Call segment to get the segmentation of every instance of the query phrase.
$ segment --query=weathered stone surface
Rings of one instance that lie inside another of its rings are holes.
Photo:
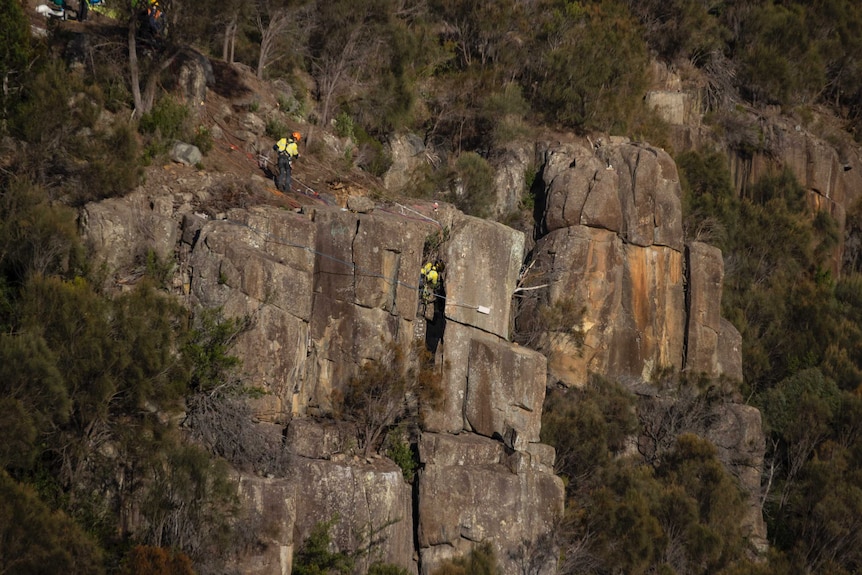
[[[351,211],[361,213],[371,213],[375,207],[375,202],[370,198],[363,196],[349,196],[347,200],[347,208]]]
[[[673,126],[680,126],[687,125],[692,122],[696,111],[696,103],[692,94],[675,90],[655,90],[646,93],[646,105],[656,111],[660,117]]]
[[[401,469],[389,460],[381,459],[372,464],[352,465],[297,457],[291,463],[295,477],[295,502],[296,510],[295,541],[303,541],[317,523],[328,520],[337,515],[338,521],[330,531],[336,545],[343,550],[358,549],[368,542],[368,532],[375,533],[384,543],[374,552],[357,559],[357,569],[364,573],[374,560],[394,564],[415,573],[413,530],[413,510],[411,488],[403,479]]]
[[[210,192],[176,181],[189,197],[149,199],[140,205],[175,226],[174,203],[185,206],[182,240],[174,228],[168,254],[178,246],[191,305],[222,306],[227,317],[251,316],[251,328],[239,337],[233,352],[242,358],[245,380],[269,392],[253,404],[256,417],[284,433],[285,455],[296,459],[286,480],[242,479],[254,509],[272,509],[278,528],[242,572],[284,574],[296,547],[316,523],[338,514],[342,519],[332,532],[341,549],[357,548],[361,528],[384,527],[388,537],[379,558],[415,570],[418,553],[424,574],[483,539],[492,542],[506,575],[525,569],[526,553],[545,545],[563,505],[563,487],[553,474],[554,448],[537,443],[546,367],[543,356],[508,343],[511,301],[522,263],[525,237],[502,225],[467,217],[448,205],[417,207],[441,222],[439,227],[404,211],[400,217],[381,204],[372,213],[318,207],[303,215],[270,207],[228,210],[217,220],[194,216],[195,204]],[[646,381],[656,367],[697,369],[742,378],[739,333],[717,315],[721,278],[720,254],[713,248],[693,243],[684,262],[676,172],[668,156],[659,150],[614,139],[597,148],[572,145],[554,146],[548,151],[546,233],[535,246],[535,270],[548,285],[539,300],[557,304],[570,297],[585,308],[583,349],[560,337],[550,354],[549,368],[561,381],[578,386],[592,371],[612,379]],[[364,360],[381,358],[392,345],[406,351],[423,320],[416,318],[418,279],[425,239],[434,233],[443,241],[437,254],[446,263],[444,325],[436,359],[445,390],[443,408],[424,414],[419,453],[423,465],[414,494],[392,462],[376,458],[361,462],[345,455],[352,441],[343,428],[318,424],[302,415],[332,413],[332,399]],[[753,490],[763,448],[753,430],[759,425],[745,409],[727,406],[729,427],[714,430],[723,457]],[[114,245],[134,245],[130,232],[141,218],[134,201],[105,219],[123,228]],[[759,534],[756,500],[752,499],[751,533]],[[550,573],[554,561],[542,561],[531,573]]]
[[[727,403],[720,407],[716,417],[712,418],[713,424],[707,431],[706,436],[718,449],[718,457],[738,479],[742,488],[748,497],[749,503],[743,526],[748,530],[748,536],[757,547],[765,549],[767,544],[765,523],[762,516],[760,503],[761,495],[761,473],[765,448],[765,436],[763,431],[760,411],[751,406],[734,403]]]
[[[315,299],[315,311],[311,323],[309,356],[306,360],[307,376],[301,386],[299,399],[300,413],[304,413],[307,408],[314,408],[308,413],[317,414],[327,414],[331,412],[331,395],[333,390],[341,390],[349,378],[354,375],[363,360],[384,358],[391,344],[405,350],[412,337],[412,322],[378,308],[366,308],[317,295]]]
[[[188,166],[195,166],[201,162],[203,156],[200,150],[194,145],[178,141],[173,144],[170,153],[170,157],[173,161],[184,164]]]
[[[235,567],[243,573],[251,575],[282,575],[290,572],[297,545],[294,539],[294,528],[296,520],[296,506],[295,489],[289,480],[279,478],[271,479],[242,473],[238,477],[238,496],[253,526],[264,525],[266,529],[256,529],[259,539],[256,545],[248,545],[250,550]]]
[[[238,123],[241,129],[257,136],[265,134],[266,126],[264,120],[256,114],[251,112],[247,112],[239,116]]]
[[[524,254],[524,234],[500,224],[466,216],[453,222],[443,258],[446,265],[445,280],[446,303],[445,312],[447,320],[473,326],[503,338],[508,339],[511,298],[515,288]],[[489,313],[480,313],[479,306],[489,309]]]
[[[458,433],[464,429],[464,405],[466,394],[467,371],[469,363],[469,352],[472,338],[494,341],[494,337],[470,326],[466,326],[449,321],[446,325],[442,350],[442,359],[443,373],[442,384],[444,389],[443,398],[443,404],[441,408],[424,414],[424,428],[430,431],[439,432]]]
[[[392,162],[383,179],[384,186],[389,190],[398,191],[408,184],[414,170],[425,164],[425,145],[420,136],[411,133],[393,136],[389,144],[389,149]]]
[[[196,51],[188,50],[182,56],[177,81],[181,88],[183,97],[189,110],[195,115],[199,114],[206,99],[207,86],[215,85],[215,75],[209,59]]]
[[[525,142],[510,143],[500,156],[494,160],[493,165],[495,169],[495,201],[491,213],[492,218],[500,220],[518,209],[526,186],[526,173],[528,168],[534,161],[533,145]]]
[[[573,145],[563,145],[550,148],[546,153],[543,178],[546,189],[546,207],[544,215],[544,227],[549,232],[570,226],[585,225],[600,227],[615,231],[621,231],[623,227],[622,207],[616,194],[617,182],[616,174],[612,170],[608,170],[606,161],[593,151],[583,146]]]
[[[429,574],[446,559],[466,553],[474,543],[490,541],[501,561],[502,574],[511,575],[520,573],[521,565],[513,558],[524,551],[525,542],[543,541],[552,532],[556,520],[562,512],[564,488],[561,480],[551,474],[530,469],[514,474],[507,465],[495,463],[493,455],[483,463],[469,457],[464,449],[473,450],[472,444],[485,442],[498,443],[488,439],[455,442],[451,436],[441,436],[435,439],[435,450],[453,453],[446,463],[427,463],[419,476],[418,540],[423,574]],[[550,560],[534,566],[530,572],[552,573],[555,567],[554,553],[549,553]],[[424,434],[420,444],[421,453],[425,440]],[[479,449],[490,456],[492,451]],[[460,463],[450,465],[453,460]]]
[[[146,255],[147,250],[153,250],[163,262],[172,259],[179,234],[179,227],[172,217],[174,208],[169,197],[152,197],[144,193],[136,192],[123,198],[114,198],[87,204],[81,212],[80,221],[83,239],[91,250],[95,261],[106,266],[111,273],[132,265],[136,259]]]
[[[721,331],[720,307],[723,278],[723,263],[721,251],[717,248],[698,242],[693,242],[687,246],[686,255],[688,278],[688,320],[685,363],[684,370],[696,373],[703,373],[713,377],[719,376],[720,368],[718,357],[719,348],[718,343]]]
[[[686,320],[683,286],[683,260],[680,251],[664,246],[643,247],[625,243],[616,233],[583,225],[553,231],[537,243],[535,269],[549,279],[548,297],[551,304],[571,298],[586,310],[581,326],[585,336],[583,347],[579,349],[569,340],[556,339],[549,355],[549,369],[556,378],[570,385],[583,385],[589,373],[600,373],[607,377],[620,379],[635,378],[646,380],[657,366],[681,369]]]
[[[377,307],[396,313],[400,310],[411,318],[418,304],[417,286],[425,237],[433,229],[430,224],[418,222],[405,225],[405,220],[391,215],[355,214],[347,211],[319,210],[314,213],[314,221],[318,229],[316,248],[318,254],[314,291],[336,300],[354,303],[366,307]]]
[[[357,304],[364,307],[376,307],[412,320],[418,305],[418,278],[422,263],[424,240],[434,228],[430,223],[414,222],[407,226],[403,219],[389,215],[361,215],[358,219],[358,227],[353,245],[353,262],[356,267],[355,280],[355,295]]]
[[[443,467],[456,466],[475,466],[500,464],[504,462],[506,457],[504,445],[498,441],[490,441],[476,434],[468,433],[453,435],[430,433],[423,433],[420,439],[418,452],[421,464]]]
[[[242,373],[249,383],[261,387],[270,392],[254,403],[257,414],[264,421],[284,421],[296,407],[307,367],[306,361],[313,296],[311,287],[314,268],[314,257],[305,247],[314,244],[316,229],[309,219],[292,213],[276,210],[256,209],[251,211],[232,211],[228,220],[206,222],[201,228],[198,241],[190,257],[191,279],[191,294],[196,301],[207,307],[222,307],[226,317],[252,317],[251,327],[238,337],[234,351],[243,360]]]
[[[718,361],[718,373],[732,380],[741,382],[743,378],[742,359],[742,337],[738,330],[726,319],[722,318],[720,322],[720,328],[717,357]]]
[[[828,265],[833,273],[840,274],[846,223],[846,212],[862,195],[862,162],[858,153],[850,147],[841,146],[837,149],[829,142],[808,131],[806,127],[782,117],[772,116],[767,118],[751,115],[741,120],[754,127],[755,133],[748,137],[765,148],[765,152],[752,154],[731,153],[729,167],[737,193],[743,195],[760,179],[784,169],[789,169],[809,194],[808,199],[813,209],[829,213],[838,223],[840,241],[833,251]],[[821,121],[816,117],[809,125],[816,125]]]
[[[577,145],[565,145],[548,149],[543,177],[547,190],[547,199],[544,220],[545,229],[549,232],[568,226],[581,225],[606,229],[616,232],[629,243],[642,246],[665,245],[682,252],[682,227],[679,180],[675,164],[668,154],[661,149],[628,143],[602,145],[593,150]]]
[[[545,394],[546,368],[546,358],[539,353],[503,342],[494,342],[475,339],[470,342],[467,380],[465,414],[466,422],[474,432],[484,436],[500,438],[510,447],[519,450],[525,449],[527,444],[539,441],[542,406]]]
[[[289,478],[268,479],[246,475],[239,476],[239,496],[249,510],[252,521],[263,528],[256,531],[261,538],[256,545],[248,545],[250,551],[238,566],[242,572],[258,575],[282,575],[290,572],[294,554],[316,524],[338,517],[330,532],[339,550],[356,550],[368,544],[369,530],[382,542],[373,553],[358,558],[357,568],[364,572],[373,561],[380,561],[397,565],[416,574],[412,534],[413,512],[410,486],[403,480],[401,470],[391,462],[382,459],[372,465],[360,464],[349,465],[294,456],[291,462],[292,473]]]
[[[291,420],[285,431],[284,440],[284,447],[290,454],[313,459],[329,459],[336,455],[346,454],[355,435],[355,430],[348,424],[331,420],[318,421],[312,418],[296,417]]]

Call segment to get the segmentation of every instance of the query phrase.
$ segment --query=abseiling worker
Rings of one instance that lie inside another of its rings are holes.
[[[436,263],[427,262],[421,270],[422,286],[422,298],[425,303],[429,302],[433,299],[439,283],[439,272]]]

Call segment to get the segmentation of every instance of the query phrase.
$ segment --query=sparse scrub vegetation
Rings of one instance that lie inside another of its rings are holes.
[[[475,545],[467,555],[448,560],[433,571],[433,575],[499,575],[500,571],[498,566],[496,554],[492,545],[488,542],[483,542]]]
[[[430,360],[428,352],[418,343],[407,353],[392,344],[386,348],[385,356],[377,360],[371,360],[361,367],[358,373],[348,381],[336,407],[336,412],[343,418],[354,423],[365,458],[377,452],[383,437],[400,423],[419,424],[423,410],[438,407],[442,398],[441,373]]]
[[[486,217],[494,200],[492,160],[504,147],[539,128],[586,134],[596,130],[668,147],[669,129],[644,107],[651,58],[698,79],[709,126],[742,159],[777,153],[779,141],[750,117],[757,106],[796,110],[802,126],[819,132],[812,110],[831,110],[847,132],[825,134],[843,157],[862,136],[862,5],[851,0],[698,3],[681,0],[499,0],[495,2],[354,0],[209,5],[204,19],[195,3],[166,0],[171,24],[160,42],[144,42],[125,28],[143,3],[115,4],[114,35],[77,46],[101,33],[95,25],[73,34],[60,23],[44,38],[31,37],[28,16],[17,1],[0,3],[0,406],[0,518],[0,572],[37,572],[47,564],[60,573],[223,573],[219,562],[231,546],[236,508],[224,463],[265,475],[284,470],[253,422],[246,400],[263,392],[245,383],[230,347],[248,323],[181,307],[165,293],[174,265],[141,251],[138,284],[115,296],[103,292],[78,237],[75,207],[128,193],[142,181],[142,165],[160,159],[175,138],[195,144],[204,154],[213,149],[212,126],[192,116],[177,94],[175,58],[191,45],[292,85],[292,95],[278,95],[279,113],[264,126],[267,137],[286,134],[285,118],[304,119],[354,141],[344,160],[378,177],[392,165],[386,143],[402,132],[420,133],[430,153],[408,194],[450,201],[469,214]],[[722,249],[725,273],[722,313],[742,334],[745,381],[732,392],[760,408],[769,436],[762,504],[772,550],[759,566],[746,562],[739,492],[702,433],[712,408],[730,395],[722,382],[663,381],[676,406],[636,401],[618,384],[592,379],[581,389],[547,395],[542,439],[558,447],[557,469],[567,480],[568,511],[560,527],[561,573],[856,573],[862,565],[860,463],[862,352],[862,267],[855,241],[862,228],[862,204],[849,207],[846,229],[826,210],[811,214],[806,190],[788,173],[774,173],[736,193],[723,154],[694,151],[677,156],[682,182],[686,240],[706,240]],[[340,415],[354,424],[365,456],[385,450],[410,482],[418,470],[412,434],[424,409],[441,401],[440,372],[418,354],[390,351],[363,366],[342,388]],[[537,299],[521,307],[512,340],[545,353],[563,343],[576,354],[583,343],[583,305],[569,298],[550,303]],[[297,555],[296,575],[353,571],[352,555],[330,550],[329,524],[321,526]],[[204,212],[267,202],[251,183],[239,181],[213,184]],[[469,556],[445,564],[440,575],[497,572],[491,548],[480,543]],[[264,46],[265,32],[275,28],[288,9],[291,32]],[[257,113],[268,107],[255,97],[233,110]],[[401,567],[374,563],[375,575],[404,575]],[[425,256],[436,254],[448,230],[429,238]],[[843,241],[844,267],[836,276],[832,258]],[[311,157],[325,147],[320,137],[305,150]],[[526,194],[521,208],[532,211],[536,197]]]

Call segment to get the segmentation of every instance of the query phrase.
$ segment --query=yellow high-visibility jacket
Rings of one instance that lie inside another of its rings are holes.
[[[281,154],[286,154],[292,159],[298,158],[299,154],[298,147],[294,139],[282,138],[275,144],[274,148]]]

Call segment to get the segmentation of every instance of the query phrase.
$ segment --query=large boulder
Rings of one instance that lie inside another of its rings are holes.
[[[511,298],[516,286],[524,255],[525,235],[501,224],[467,216],[462,216],[451,224],[449,240],[446,244],[443,259],[446,265],[445,280],[445,315],[447,320],[475,327],[505,339],[509,337]]]
[[[531,350],[511,345],[505,342],[474,339],[470,341],[465,406],[465,419],[471,429],[481,435],[502,439],[508,447],[521,451],[530,443],[538,442],[541,425],[542,406],[545,394],[546,360],[544,356]]]
[[[532,458],[528,452],[518,452],[510,457],[501,443],[474,435],[455,436],[423,434],[419,445],[420,461],[425,465],[419,476],[418,499],[418,539],[422,574],[427,575],[446,560],[467,554],[476,543],[488,542],[492,544],[504,575],[519,575],[525,567],[529,572],[543,575],[555,572],[557,555],[551,536],[563,509],[564,488],[562,481],[538,457]]]
[[[590,373],[598,373],[613,379],[649,379],[654,370],[661,367],[681,368],[686,321],[682,253],[672,248],[661,246],[644,247],[627,243],[614,232],[587,226],[574,226],[553,231],[538,242],[535,251],[536,269],[549,280],[547,289],[548,301],[551,305],[569,300],[585,310],[579,327],[584,333],[583,345],[567,339],[554,339],[549,355],[549,369],[555,378],[569,385],[584,385]]]
[[[357,550],[370,547],[371,551],[357,558],[357,570],[366,573],[370,565],[377,561],[397,565],[415,574],[417,568],[414,557],[412,488],[404,481],[401,469],[389,460],[383,459],[375,460],[373,464],[350,464],[297,457],[291,462],[296,511],[295,539],[303,542],[318,523],[336,519],[330,531],[334,544],[341,550]]]
[[[235,350],[243,360],[243,371],[249,382],[269,392],[256,402],[257,415],[268,421],[284,421],[292,414],[326,414],[332,411],[331,393],[341,388],[364,360],[383,357],[389,345],[407,349],[413,331],[412,324],[418,303],[417,282],[425,237],[434,226],[418,221],[405,226],[405,220],[389,214],[356,214],[343,210],[320,209],[304,215],[263,207],[230,211],[225,220],[203,221],[193,217],[184,218],[190,227],[188,243],[194,243],[189,260],[191,294],[195,302],[210,308],[220,306],[228,317],[251,317],[251,326],[238,338]]]
[[[242,372],[248,382],[269,392],[255,402],[258,416],[267,421],[283,421],[293,410],[299,390],[295,384],[304,380],[313,298],[312,288],[315,259],[304,246],[314,245],[316,228],[308,218],[289,212],[265,209],[231,211],[228,220],[205,221],[197,233],[197,239],[189,259],[190,277],[190,293],[192,301],[206,307],[221,307],[226,318],[251,318],[250,326],[238,336],[233,352],[243,359]],[[185,218],[192,227],[198,222],[193,218]]]
[[[405,187],[411,180],[414,172],[420,167],[426,164],[426,147],[421,137],[416,134],[409,133],[394,136],[388,144],[389,151],[392,162],[383,179],[384,188],[394,191],[398,191]]]
[[[249,533],[257,536],[256,541],[250,541],[236,566],[239,572],[257,575],[280,575],[291,572],[294,557],[315,526],[324,522],[333,521],[329,532],[338,550],[349,552],[369,547],[372,552],[358,555],[357,568],[364,572],[376,561],[397,565],[415,574],[417,567],[414,557],[413,526],[413,510],[411,488],[403,479],[401,470],[389,460],[380,459],[373,464],[341,463],[295,456],[291,460],[291,474],[285,478],[264,478],[243,474],[238,477],[238,494],[244,508]]]
[[[719,339],[721,331],[720,307],[716,303],[721,301],[723,277],[723,263],[721,251],[717,248],[698,242],[693,242],[687,246],[686,255],[688,277],[688,319],[686,352],[684,369],[696,373],[704,373],[710,376],[720,375],[719,350]]]
[[[667,153],[657,148],[629,143],[605,144],[591,149],[575,144],[555,146],[547,151],[543,179],[546,186],[546,204],[544,218],[544,228],[546,232],[570,226],[581,225],[614,231],[628,243],[641,246],[664,245],[682,252],[683,242],[679,179],[675,164]]]
[[[709,420],[713,423],[707,430],[705,436],[716,446],[718,456],[737,479],[748,500],[748,505],[743,526],[750,541],[763,552],[767,548],[766,527],[761,510],[761,482],[766,440],[762,425],[761,414],[759,410],[751,406],[735,403],[725,403],[718,407],[716,415]]]
[[[244,510],[247,526],[243,531],[250,534],[255,534],[257,540],[248,542],[247,549],[251,551],[236,558],[236,565],[231,565],[238,572],[250,575],[278,575],[290,573],[295,552],[300,541],[294,540],[294,534],[297,515],[295,489],[291,482],[282,478],[265,478],[248,474],[239,474],[237,478],[238,498]]]
[[[153,251],[162,262],[172,260],[179,235],[179,226],[173,217],[173,201],[169,196],[152,195],[139,190],[123,198],[114,198],[87,204],[80,213],[79,222],[84,242],[92,252],[94,263],[105,267],[109,273],[121,275],[132,267],[145,261],[148,251]]]
[[[544,356],[528,349],[520,347],[479,329],[454,322],[447,322],[442,346],[441,361],[443,393],[442,407],[423,413],[423,427],[429,431],[445,433],[459,433],[464,430],[471,430],[479,434],[505,441],[514,449],[523,449],[528,442],[538,441],[546,381],[546,361]]]
[[[493,161],[495,172],[495,201],[491,211],[491,216],[500,222],[507,216],[517,211],[526,190],[526,178],[528,169],[534,162],[534,145],[524,142],[511,142]]]

